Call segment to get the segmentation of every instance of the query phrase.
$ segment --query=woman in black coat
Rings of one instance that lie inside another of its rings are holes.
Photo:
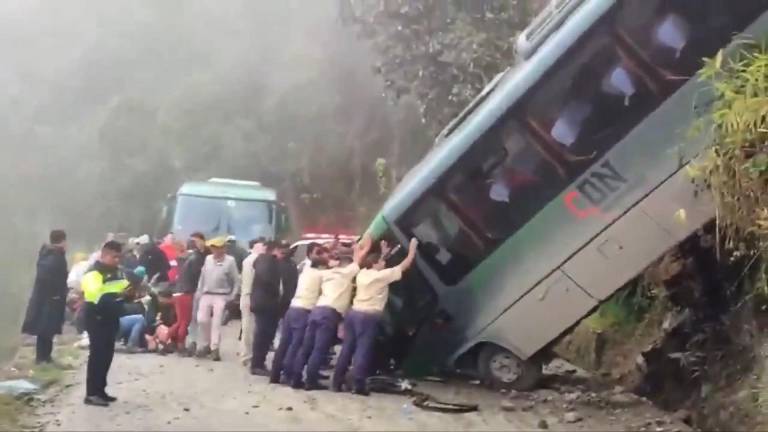
[[[38,256],[35,282],[28,305],[22,329],[23,333],[36,336],[36,363],[52,362],[51,356],[54,336],[61,333],[65,317],[66,297],[68,292],[67,281],[68,272],[65,254],[66,250],[66,234],[60,230],[53,230],[50,235],[50,244],[42,247]]]

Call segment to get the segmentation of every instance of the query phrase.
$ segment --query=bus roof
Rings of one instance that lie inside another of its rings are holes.
[[[274,189],[262,186],[256,183],[234,182],[222,181],[218,179],[214,181],[199,181],[187,182],[182,185],[178,191],[177,195],[188,195],[212,198],[224,198],[238,200],[267,201],[277,201],[277,195]]]
[[[502,77],[495,90],[459,125],[423,158],[421,162],[411,169],[385,203],[380,215],[390,220],[397,218],[410,207],[411,203],[425,193],[471,146],[488,129],[540,79],[593,24],[597,21],[615,4],[616,0],[589,0],[579,6],[562,24],[558,31],[553,33],[529,58]]]

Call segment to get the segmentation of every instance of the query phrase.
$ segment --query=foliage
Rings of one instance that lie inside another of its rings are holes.
[[[340,0],[342,17],[345,22],[357,28],[360,36],[369,41],[379,58],[373,68],[385,81],[389,96],[394,102],[406,95],[413,96],[418,102],[422,119],[434,135],[465,107],[494,76],[513,64],[515,57],[514,49],[515,37],[525,26],[533,15],[545,2],[541,0]]]
[[[585,319],[586,324],[594,330],[603,331],[611,329],[620,330],[633,329],[642,322],[646,315],[658,300],[659,294],[652,284],[647,281],[642,276],[633,280],[615,294],[608,300],[600,305],[594,313]]]
[[[749,44],[734,59],[725,59],[722,53],[707,62],[702,72],[702,79],[710,83],[715,99],[711,115],[706,120],[711,127],[712,145],[702,165],[705,182],[713,191],[718,211],[719,223],[726,233],[729,246],[741,252],[756,241],[756,248],[761,249],[768,243],[768,54],[765,47]]]

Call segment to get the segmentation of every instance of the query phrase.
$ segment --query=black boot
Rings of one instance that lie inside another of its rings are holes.
[[[370,394],[365,381],[363,380],[355,380],[354,388],[353,393],[357,395],[365,396],[369,396]]]

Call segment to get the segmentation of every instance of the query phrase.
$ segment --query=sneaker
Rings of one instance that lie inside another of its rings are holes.
[[[327,390],[329,389],[329,387],[318,382],[307,382],[305,385],[305,389],[306,391]]]
[[[301,380],[294,380],[290,385],[292,389],[298,390],[305,389],[305,383]]]
[[[101,397],[99,396],[87,396],[84,400],[84,404],[87,405],[102,407],[107,407],[109,406],[109,402]]]
[[[352,393],[362,396],[368,396],[371,394],[370,393],[367,387],[365,380],[355,380]]]
[[[189,345],[189,347],[187,349],[188,352],[193,354],[194,353],[197,351],[197,346],[196,342],[191,342]]]
[[[210,347],[207,347],[207,346],[197,350],[196,357],[200,358],[204,358],[208,356],[211,352]]]
[[[319,373],[318,375],[318,379],[321,380],[326,380],[330,379],[330,376],[322,373]]]
[[[110,403],[115,402],[118,400],[117,398],[106,393],[100,395],[100,397]]]
[[[222,360],[220,354],[219,349],[213,349],[212,352],[211,356],[212,360],[217,362]]]
[[[129,346],[126,348],[126,352],[130,354],[135,354],[144,353],[148,351],[144,348],[137,347],[133,346]]]
[[[356,387],[353,391],[354,394],[362,396],[369,396],[370,394],[369,390],[367,388],[363,387]]]
[[[162,351],[163,351],[164,354],[171,354],[175,352],[175,346],[172,344],[168,344],[164,346]]]
[[[250,370],[251,375],[256,376],[270,377],[270,373],[267,369],[263,367],[252,367]]]

